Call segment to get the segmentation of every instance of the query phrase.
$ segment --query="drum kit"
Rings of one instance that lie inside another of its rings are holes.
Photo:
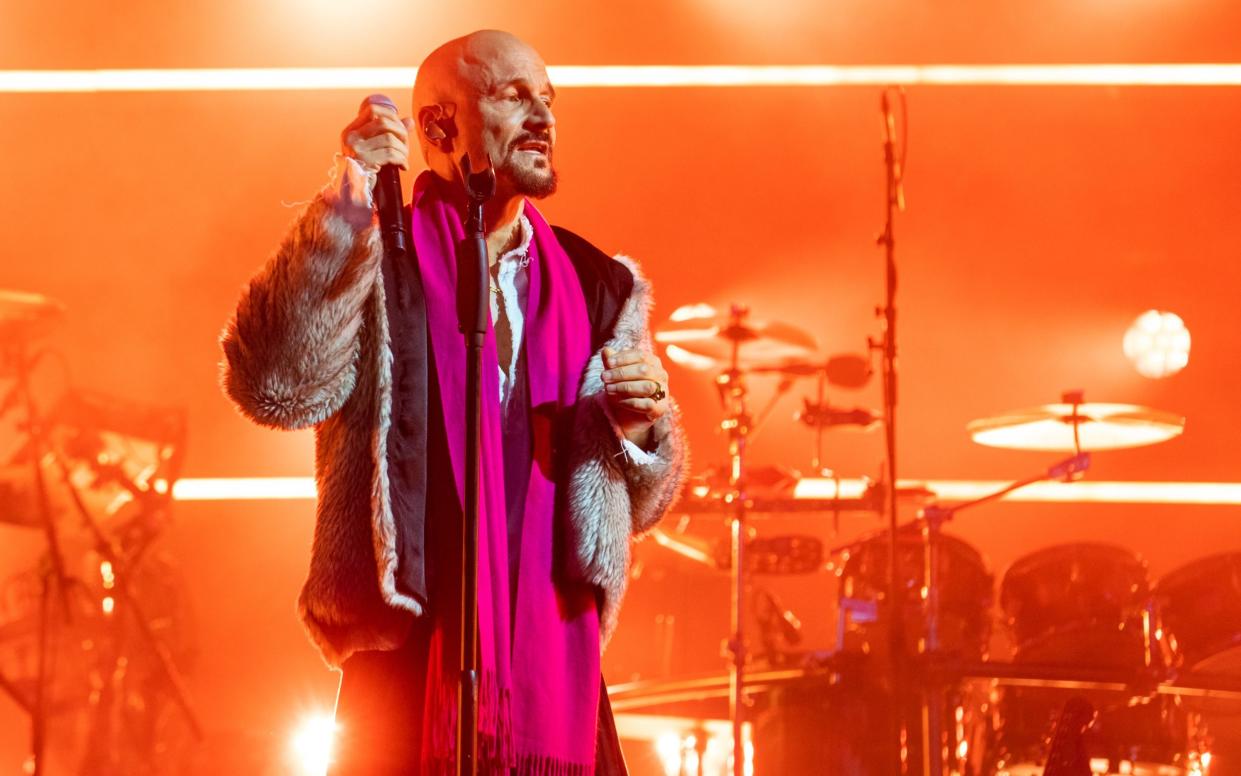
[[[44,363],[66,363],[41,342],[64,316],[64,306],[36,294],[0,291],[0,421],[6,422],[0,440],[8,457],[0,465],[0,531],[39,531],[44,549],[36,565],[0,581],[0,690],[31,717],[31,744],[26,773],[155,774],[176,772],[173,742],[202,734],[181,678],[194,652],[185,587],[172,563],[159,553],[157,542],[170,517],[171,491],[181,467],[187,420],[181,409],[153,406],[69,387],[46,391]]]
[[[957,513],[1040,481],[1081,479],[1094,452],[1157,444],[1183,433],[1183,417],[1130,404],[1088,403],[1080,393],[1068,393],[1057,403],[980,419],[967,426],[973,441],[981,445],[1068,455],[1052,468],[971,502],[945,505],[928,489],[817,478],[821,497],[805,498],[807,480],[785,469],[746,468],[746,440],[756,423],[747,410],[747,380],[757,374],[818,381],[817,397],[806,401],[799,418],[819,436],[834,426],[884,423],[884,413],[834,408],[824,400],[826,386],[859,387],[870,375],[868,358],[819,356],[813,336],[789,324],[756,320],[740,305],[722,314],[706,304],[681,308],[655,336],[673,361],[717,373],[729,465],[694,483],[673,510],[682,523],[655,531],[645,566],[676,553],[685,575],[729,575],[730,634],[725,641],[728,675],[667,676],[686,639],[663,645],[663,670],[629,671],[631,681],[608,688],[622,734],[653,718],[680,737],[659,772],[670,774],[828,774],[878,776],[905,773],[1031,776],[1038,774],[1195,774],[1241,772],[1241,765],[1220,757],[1241,721],[1241,551],[1205,557],[1154,581],[1142,558],[1117,543],[1070,543],[1039,549],[1018,559],[997,582],[980,550],[942,529]],[[764,580],[830,571],[836,598],[833,648],[817,651],[798,648],[804,627],[815,624],[784,606]],[[883,513],[892,499],[914,518],[834,547],[805,530],[807,514]],[[723,583],[693,582],[686,606],[673,613],[676,596],[661,590],[656,643],[677,615],[702,639],[699,612],[709,594],[723,595]],[[727,519],[727,537],[713,542],[684,528],[692,518],[718,523]],[[801,532],[774,535],[754,529],[755,517],[766,527],[798,525]],[[811,466],[822,468],[820,440]],[[643,580],[636,579],[631,591],[641,599]]]

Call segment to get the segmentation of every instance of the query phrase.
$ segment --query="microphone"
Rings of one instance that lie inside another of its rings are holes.
[[[381,167],[378,173],[374,194],[375,205],[379,218],[381,236],[385,252],[391,256],[400,258],[408,254],[408,230],[404,215],[404,207],[400,176],[400,168],[390,163]],[[376,105],[390,108],[397,112],[396,104],[384,94],[372,94],[363,101],[363,105]]]
[[[884,146],[890,148],[894,142],[895,134],[895,118],[890,105],[888,93],[889,89],[885,88],[881,93],[881,112],[883,123]]]

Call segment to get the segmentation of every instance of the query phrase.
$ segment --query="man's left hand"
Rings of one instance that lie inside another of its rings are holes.
[[[606,347],[602,353],[605,370],[602,374],[606,398],[613,417],[628,440],[645,449],[649,444],[651,429],[656,421],[669,410],[668,391],[668,375],[659,358],[655,354],[639,349],[617,351]]]

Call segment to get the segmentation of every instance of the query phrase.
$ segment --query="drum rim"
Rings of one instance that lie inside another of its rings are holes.
[[[986,574],[994,579],[994,574],[987,558],[980,549],[965,539],[950,532],[940,531],[938,535],[939,540],[947,540],[949,545],[967,550]],[[871,544],[888,542],[889,529],[875,529],[864,534],[840,549],[840,553],[845,555],[846,561],[860,547]],[[913,544],[921,544],[923,540],[920,533],[915,532],[916,526],[898,527],[898,545]]]
[[[1213,553],[1195,559],[1178,566],[1158,578],[1153,590],[1160,599],[1164,598],[1162,594],[1168,587],[1189,578],[1197,578],[1198,574],[1190,573],[1196,571],[1201,571],[1212,565],[1226,563],[1235,567],[1238,572],[1237,579],[1241,586],[1241,550],[1233,550]]]
[[[1101,541],[1087,541],[1060,543],[1043,547],[1020,556],[1010,564],[1003,575],[1005,581],[1017,570],[1032,563],[1035,559],[1046,557],[1061,553],[1071,548],[1086,548],[1108,552],[1120,553],[1139,565],[1148,579],[1148,587],[1150,572],[1148,563],[1141,554],[1122,545],[1116,543]]]

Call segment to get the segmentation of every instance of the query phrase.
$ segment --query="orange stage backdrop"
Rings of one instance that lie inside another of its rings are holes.
[[[1241,481],[1236,431],[1241,422],[1241,231],[1241,103],[1239,87],[961,87],[911,88],[907,212],[897,222],[901,323],[900,468],[906,477],[1001,480],[1035,472],[1048,458],[972,446],[963,430],[970,418],[1057,399],[1063,389],[1083,387],[1089,399],[1147,404],[1187,415],[1185,436],[1161,446],[1096,456],[1092,479]],[[266,257],[294,215],[290,207],[323,185],[341,129],[365,91],[0,95],[0,285],[62,299],[70,313],[55,342],[69,354],[79,384],[135,398],[188,405],[191,422],[187,477],[309,475],[312,436],[261,431],[236,415],[216,388],[217,336],[243,281]],[[501,26],[529,39],[554,64],[1241,62],[1241,6],[1221,0],[1049,0],[1008,3],[867,2],[760,4],[721,0],[650,4],[357,2],[142,2],[5,4],[0,9],[0,68],[324,66],[413,66],[436,43],[479,26]],[[560,192],[545,205],[551,219],[642,261],[658,292],[657,318],[686,302],[740,302],[815,331],[828,352],[859,351],[879,327],[871,312],[882,293],[881,253],[873,244],[884,214],[877,87],[565,90],[558,99]],[[292,610],[312,532],[310,501],[182,504],[163,548],[181,562],[195,605],[200,656],[189,686],[205,721],[218,768],[259,748],[278,752],[302,711],[330,706],[336,686],[301,635]],[[999,505],[963,516],[953,530],[981,548],[998,574],[1016,557],[1041,545],[1080,539],[1115,540],[1145,555],[1156,574],[1211,551],[1241,548],[1241,512],[1235,507]],[[1148,307],[1180,313],[1193,335],[1192,361],[1182,374],[1160,382],[1139,377],[1120,352],[1124,329]],[[674,368],[672,390],[686,409],[696,469],[723,462],[717,403],[709,377]],[[753,444],[754,463],[808,468],[812,437],[790,419],[808,385],[794,389]],[[827,463],[846,476],[879,475],[881,435],[830,434]],[[809,592],[784,591],[816,639],[829,642],[832,587],[824,578]],[[26,727],[15,707],[0,697],[0,772],[13,772],[24,750]],[[0,527],[0,576],[33,564],[40,544],[30,532]],[[616,644],[640,652],[655,611],[636,596]],[[861,392],[831,394],[839,404],[879,407],[878,381]],[[878,518],[853,516],[842,522],[840,540],[878,526]],[[647,544],[639,556],[657,564],[659,551]],[[710,655],[723,632],[703,634]],[[614,666],[641,656],[609,655]],[[812,527],[830,539],[829,520]],[[392,95],[407,108],[408,90]]]

